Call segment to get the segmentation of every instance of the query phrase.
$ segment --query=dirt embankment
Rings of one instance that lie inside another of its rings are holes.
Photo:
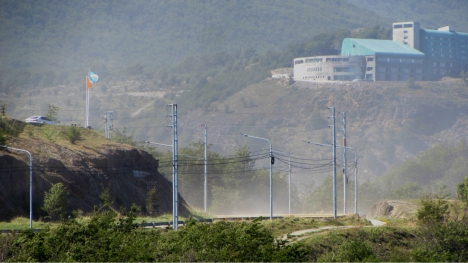
[[[384,218],[382,217],[389,218],[414,218],[418,209],[418,205],[409,202],[397,200],[391,201],[383,201],[373,204],[370,209],[366,216],[367,219],[380,218]]]
[[[73,145],[61,145],[39,138],[22,138],[10,139],[9,146],[30,151],[33,157],[33,210],[35,220],[45,214],[41,209],[43,205],[44,193],[49,190],[52,184],[63,183],[69,191],[70,210],[79,210],[85,213],[92,212],[95,206],[100,204],[99,197],[105,188],[109,189],[114,202],[113,206],[118,210],[122,207],[127,209],[134,203],[142,208],[145,213],[145,202],[148,190],[156,187],[158,195],[160,213],[172,213],[172,183],[166,179],[157,171],[158,163],[150,154],[127,145],[113,143],[103,144],[92,148],[83,143],[79,146]],[[29,216],[29,159],[27,154],[11,150],[9,151],[0,151],[0,220],[7,220],[17,216]],[[183,198],[179,197],[182,201],[179,210],[180,215],[188,214]]]

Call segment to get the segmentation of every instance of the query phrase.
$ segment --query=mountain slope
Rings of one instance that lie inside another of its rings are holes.
[[[189,1],[185,0],[169,1],[152,1],[144,0],[130,1],[32,1],[2,0],[0,4],[0,53],[2,59],[2,68],[39,68],[66,72],[71,75],[76,70],[85,71],[94,65],[105,64],[108,68],[125,67],[138,63],[144,66],[171,65],[190,55],[253,48],[262,53],[271,50],[281,49],[292,43],[303,40],[320,33],[346,28],[354,28],[383,23],[378,16],[343,1],[302,1],[298,0],[286,1],[251,1],[243,0],[221,1]]]
[[[416,0],[394,0],[390,1],[384,0],[348,0],[348,2],[373,12],[383,17],[390,19],[394,22],[403,21],[416,21],[420,22],[421,28],[436,29],[448,25],[455,31],[468,32],[468,6],[465,0],[451,0],[447,1],[433,0],[425,0],[424,2]]]
[[[238,144],[250,146],[253,151],[267,147],[266,143],[238,136],[239,132],[271,139],[274,149],[292,154],[302,158],[331,158],[331,149],[306,144],[301,140],[308,140],[321,143],[330,143],[332,139],[332,131],[326,127],[331,121],[326,119],[332,113],[326,108],[332,106],[336,107],[337,128],[342,129],[342,115],[338,112],[347,111],[347,145],[357,149],[359,156],[359,171],[361,178],[370,179],[383,174],[389,167],[412,157],[427,148],[440,143],[455,143],[464,138],[468,138],[468,119],[465,114],[468,110],[468,90],[462,81],[456,79],[437,82],[418,82],[419,89],[409,89],[406,83],[305,83],[297,82],[291,87],[279,80],[267,80],[247,88],[223,101],[212,105],[213,111],[205,112],[197,110],[180,117],[180,127],[188,127],[180,133],[184,142],[198,139],[192,128],[202,123],[209,126],[211,143],[219,149],[226,149]],[[352,151],[348,151],[348,162],[353,166],[354,156]],[[342,133],[338,130],[337,141],[342,145]],[[340,166],[343,155],[339,152]]]

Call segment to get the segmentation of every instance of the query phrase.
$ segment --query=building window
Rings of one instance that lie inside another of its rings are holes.
[[[404,24],[404,28],[411,28],[414,26],[411,24]]]
[[[402,24],[395,24],[394,27],[395,29],[402,28]]]
[[[438,66],[437,63],[438,62],[433,62],[432,65],[434,68]]]
[[[445,68],[446,66],[446,62],[440,62],[440,67],[441,67]]]
[[[368,57],[367,60],[367,62],[371,62],[375,60],[374,59],[373,57]]]
[[[373,67],[368,67],[367,66],[366,71],[372,71],[373,69]]]
[[[377,60],[380,62],[388,62],[389,60],[389,58],[379,57]]]
[[[415,70],[416,74],[422,74],[423,72],[423,70],[421,69],[417,69]]]
[[[396,68],[392,67],[391,70],[392,73],[398,73],[398,68]]]
[[[373,79],[373,74],[366,74],[365,77],[366,80],[370,80]]]
[[[310,59],[306,59],[305,62],[306,63],[313,63],[322,62],[323,59],[321,58],[314,58]]]
[[[404,30],[404,33],[408,33],[408,30]]]
[[[403,73],[410,73],[410,69],[408,68],[403,68]]]
[[[408,39],[408,36],[404,36],[404,39]]]
[[[349,67],[334,67],[334,72],[349,72],[351,71]]]
[[[348,62],[349,60],[349,58],[326,58],[326,62]]]
[[[378,72],[386,72],[386,67],[379,67],[378,70]]]
[[[295,64],[301,64],[305,61],[301,60],[297,60],[296,59]]]
[[[353,78],[353,76],[345,75],[335,75],[334,78],[334,80],[349,80]]]

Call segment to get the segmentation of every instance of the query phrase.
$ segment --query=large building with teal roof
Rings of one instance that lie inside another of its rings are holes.
[[[445,76],[458,76],[462,70],[468,70],[468,33],[464,33],[452,31],[447,26],[436,30],[420,29],[418,22],[399,22],[393,24],[393,40],[359,39],[347,38],[342,41],[341,56],[327,56],[298,58],[294,59],[294,79],[300,81],[332,81],[355,80],[390,81],[406,81],[412,78],[417,81],[426,80],[435,80]]]

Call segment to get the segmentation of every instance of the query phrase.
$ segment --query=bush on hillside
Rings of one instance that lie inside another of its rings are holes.
[[[53,185],[49,191],[45,193],[44,201],[44,205],[42,208],[49,216],[52,220],[56,220],[64,217],[68,207],[69,202],[68,197],[68,191],[62,183],[58,183]]]
[[[2,252],[8,255],[8,260],[15,261],[96,261],[104,262],[117,261],[160,261],[167,262],[190,261],[224,261],[228,262],[251,261],[304,261],[297,246],[285,246],[285,242],[276,242],[271,232],[257,221],[236,223],[224,222],[209,224],[196,222],[191,220],[177,231],[157,230],[144,231],[136,228],[134,222],[135,214],[130,213],[117,221],[114,213],[105,212],[92,217],[90,223],[78,223],[77,221],[63,222],[57,227],[47,229],[41,232],[25,231],[18,235],[14,236],[14,242],[9,242],[4,235],[0,237],[8,247]]]
[[[62,132],[62,133],[65,138],[69,140],[70,143],[74,144],[78,141],[84,140],[83,139],[82,134],[80,128],[75,126],[72,126],[68,128],[69,129]]]

